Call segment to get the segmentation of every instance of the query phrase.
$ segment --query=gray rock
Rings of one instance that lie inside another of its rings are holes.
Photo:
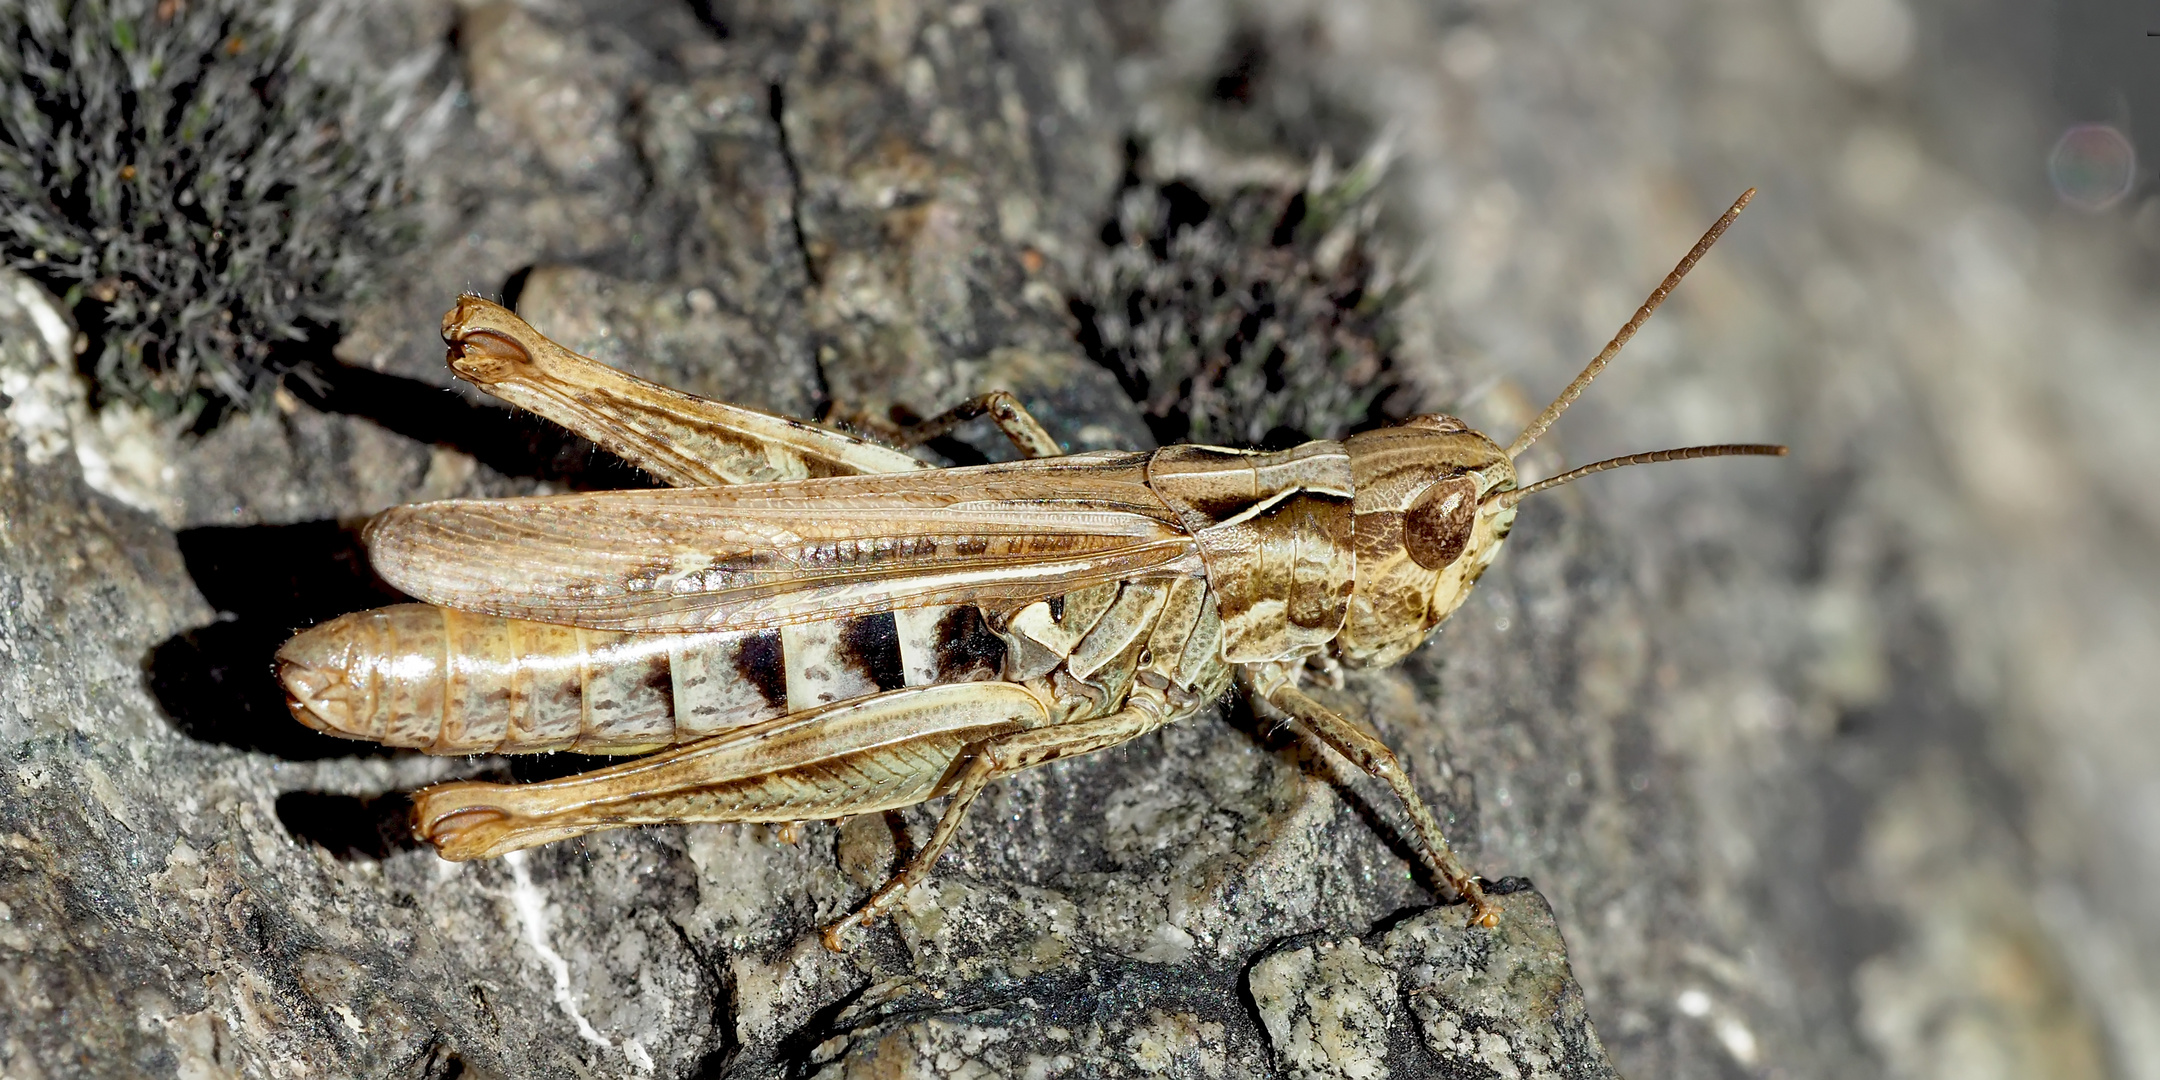
[[[1565,948],[1547,905],[1533,892],[1521,892],[1501,901],[1509,917],[1492,932],[1465,927],[1462,912],[1444,909],[1420,915],[1390,930],[1383,940],[1388,955],[1404,972],[1405,998],[1416,1017],[1424,1046],[1441,1065],[1440,1071],[1474,1074],[1480,1066],[1504,1078],[1617,1077],[1591,1024],[1580,989],[1566,963]]]
[[[1432,909],[1365,937],[1313,941],[1267,953],[1249,967],[1246,985],[1283,1075],[1376,1080],[1392,1076],[1495,1076],[1508,1078],[1615,1077],[1585,1009],[1582,993],[1568,969],[1565,948],[1547,905],[1519,882],[1509,882],[1520,890],[1497,898],[1506,915],[1495,930],[1468,926],[1465,907]]]
[[[1292,1077],[1376,1079],[1388,1077],[1388,1036],[1401,1003],[1395,989],[1400,975],[1381,955],[1352,940],[1316,944],[1265,956],[1248,971],[1248,987],[1281,1068]]]
[[[353,7],[312,58],[433,104],[402,120],[421,230],[414,251],[271,408],[194,436],[119,408],[92,413],[53,302],[7,278],[0,299],[0,996],[0,1073],[11,1075],[761,1076],[1016,1075],[1764,1076],[2147,1075],[2159,953],[2146,792],[2160,755],[2150,724],[2151,493],[2138,331],[2140,232],[2060,219],[2016,180],[2044,148],[2025,87],[1946,47],[1879,83],[1817,25],[1854,4],[1759,12],[1677,1],[1560,14],[1280,2],[862,7],[408,0]],[[1381,312],[1395,367],[1425,399],[1504,435],[1565,381],[1735,189],[1764,181],[1765,196],[1525,468],[1681,442],[1783,437],[1796,457],[1623,472],[1529,502],[1509,551],[1440,640],[1394,671],[1354,674],[1333,698],[1393,744],[1475,868],[1534,880],[1491,935],[1434,902],[1393,803],[1333,756],[1234,704],[1131,745],[1014,778],[985,795],[937,874],[855,953],[832,955],[815,938],[931,827],[930,810],[806,827],[797,844],[747,826],[627,829],[484,864],[444,864],[401,833],[401,793],[444,777],[554,775],[582,761],[437,760],[324,739],[291,725],[269,676],[269,653],[292,627],[382,601],[348,526],[390,503],[637,481],[599,455],[477,399],[449,392],[435,327],[458,290],[513,291],[542,326],[685,389],[807,414],[924,415],[996,384],[1018,390],[1073,447],[1145,443],[1143,415],[1080,347],[1066,303],[1090,283],[1124,169],[1218,197],[1353,159],[1386,132],[1399,152],[1380,225],[1422,251],[1424,301]]]

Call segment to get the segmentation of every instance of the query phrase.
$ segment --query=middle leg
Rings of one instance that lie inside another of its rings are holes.
[[[1026,459],[1061,456],[1064,452],[1057,442],[1016,397],[1007,391],[995,390],[975,396],[930,419],[901,427],[894,436],[903,447],[911,447],[947,434],[959,425],[980,416],[988,416]]]
[[[950,798],[930,838],[901,871],[879,887],[861,907],[824,931],[823,941],[831,951],[846,951],[845,935],[854,928],[868,924],[889,909],[905,891],[926,877],[954,836],[967,810],[991,781],[1056,759],[1103,750],[1158,728],[1167,720],[1152,710],[1130,706],[1106,717],[996,736],[975,745],[952,788]]]

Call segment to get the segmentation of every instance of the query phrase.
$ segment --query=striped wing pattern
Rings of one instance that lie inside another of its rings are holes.
[[[391,509],[372,521],[365,537],[377,570],[389,583],[427,602],[489,614],[609,630],[764,629],[880,611],[982,601],[1025,602],[1112,580],[1200,574],[1202,569],[1193,539],[1145,483],[1145,456],[1106,453],[966,468],[726,487],[609,492],[506,500],[455,500]]]

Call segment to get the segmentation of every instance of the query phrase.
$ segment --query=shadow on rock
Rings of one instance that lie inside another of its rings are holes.
[[[179,533],[180,550],[199,590],[222,614],[221,621],[173,637],[154,648],[148,663],[153,691],[178,728],[196,739],[300,760],[385,753],[377,746],[325,736],[293,722],[274,678],[274,653],[294,632],[341,614],[405,600],[372,573],[356,527],[316,520],[292,525],[194,528]],[[582,489],[650,487],[654,481],[617,457],[536,417],[479,404],[427,383],[311,357],[293,364],[285,385],[298,397],[322,411],[360,416],[413,439],[458,449],[500,473],[554,481]]]
[[[393,792],[371,797],[292,790],[277,797],[276,814],[289,835],[321,847],[341,861],[380,860],[398,852],[424,847],[414,835],[411,822],[412,800],[406,792]]]
[[[291,790],[278,796],[275,813],[290,837],[321,847],[341,861],[380,860],[404,851],[427,849],[428,845],[414,834],[412,790],[394,790],[375,795],[357,795],[309,790]],[[621,758],[562,753],[480,758],[475,769],[456,778],[501,783],[526,783],[559,778],[620,762]],[[317,737],[357,748],[351,752],[413,753],[417,751],[391,751],[363,743]]]
[[[292,719],[274,674],[275,651],[297,630],[343,613],[396,602],[404,598],[377,579],[368,565],[356,531],[331,520],[283,526],[205,527],[181,531],[177,540],[187,568],[204,597],[222,613],[220,621],[172,637],[153,648],[148,663],[151,689],[177,728],[194,739],[299,760],[386,753],[374,744],[334,738],[309,729]]]
[[[610,452],[535,415],[473,401],[453,391],[424,382],[324,360],[312,360],[294,367],[284,384],[299,399],[321,411],[361,417],[417,441],[452,448],[505,475],[555,481],[580,490],[656,487],[658,482]]]
[[[1427,863],[1408,820],[1384,785],[1345,763],[1332,767],[1320,742],[1296,723],[1255,709],[1245,694],[1240,693],[1227,700],[1221,708],[1223,722],[1251,738],[1255,744],[1297,769],[1308,781],[1331,786],[1363,826],[1398,859],[1404,862],[1417,886],[1436,898],[1453,895]],[[1450,791],[1430,804],[1446,824],[1452,822],[1451,843],[1455,835],[1475,836],[1475,823],[1458,805],[1459,793]]]

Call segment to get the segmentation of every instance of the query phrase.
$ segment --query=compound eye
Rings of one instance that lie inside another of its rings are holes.
[[[1433,570],[1443,569],[1459,558],[1467,547],[1476,520],[1477,480],[1467,474],[1439,481],[1430,486],[1404,516],[1405,547],[1411,558],[1421,566]]]

